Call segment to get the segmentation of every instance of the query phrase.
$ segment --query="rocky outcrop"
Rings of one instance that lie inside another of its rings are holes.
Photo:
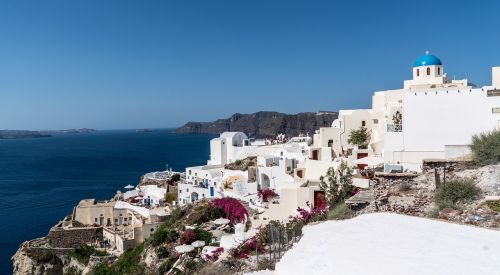
[[[20,275],[30,274],[37,275],[48,275],[63,274],[64,260],[66,257],[64,252],[41,247],[33,248],[31,247],[31,243],[35,241],[44,241],[42,239],[35,240],[24,242],[12,258],[13,266],[13,275]]]
[[[220,133],[228,131],[237,131],[247,133],[250,137],[261,138],[274,137],[280,133],[286,134],[288,136],[297,136],[300,134],[306,134],[313,135],[315,131],[321,127],[326,127],[331,126],[332,122],[338,117],[338,113],[334,112],[325,112],[317,113],[309,112],[294,114],[287,114],[275,112],[269,112],[264,111],[251,114],[241,114],[237,113],[226,119],[221,119],[211,122],[189,122],[175,131],[179,133]]]

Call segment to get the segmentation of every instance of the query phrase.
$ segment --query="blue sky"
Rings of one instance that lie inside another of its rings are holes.
[[[207,121],[228,116],[235,112],[246,113],[264,110],[292,113],[311,111],[370,107],[372,93],[377,90],[401,88],[403,80],[411,77],[413,61],[427,50],[441,58],[449,76],[466,77],[480,86],[491,83],[491,66],[500,66],[500,44],[499,1],[215,1],[129,1],[125,0],[47,1],[12,0],[0,2],[0,129],[57,129],[87,127],[99,129],[116,129],[150,127],[176,127],[187,121]]]

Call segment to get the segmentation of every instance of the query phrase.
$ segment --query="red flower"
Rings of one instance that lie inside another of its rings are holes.
[[[214,199],[214,203],[215,207],[222,209],[226,215],[226,217],[231,220],[232,225],[235,221],[237,222],[241,222],[245,220],[245,217],[249,216],[248,215],[248,213],[246,209],[241,203],[241,202],[236,199],[228,197],[224,197],[226,198],[222,198]]]
[[[180,240],[179,240],[181,244],[190,244],[195,241],[197,240],[197,235],[194,231],[190,230],[187,230],[183,232],[180,237]]]
[[[275,190],[271,189],[267,188],[268,189],[263,189],[258,191],[258,197],[262,199],[264,201],[262,202],[267,202],[271,199],[278,196],[278,194],[273,191]]]

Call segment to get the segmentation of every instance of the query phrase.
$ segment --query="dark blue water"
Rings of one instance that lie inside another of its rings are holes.
[[[164,170],[166,163],[175,170],[182,170],[186,167],[205,163],[209,153],[209,141],[214,135],[204,135],[176,134],[169,130],[159,130],[154,132],[140,133],[133,131],[103,131],[92,134],[65,135],[38,139],[0,140],[0,274],[11,274],[12,270],[11,258],[21,242],[46,235],[51,226],[71,212],[74,205],[84,198],[108,199],[128,184],[136,185],[143,174],[152,171]]]

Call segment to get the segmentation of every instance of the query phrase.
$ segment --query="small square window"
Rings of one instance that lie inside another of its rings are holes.
[[[366,121],[362,121],[362,127],[365,127],[366,125]]]

